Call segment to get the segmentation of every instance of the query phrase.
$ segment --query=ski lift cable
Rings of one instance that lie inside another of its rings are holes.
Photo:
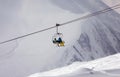
[[[69,21],[62,24],[59,25],[64,25],[78,21],[84,19],[92,17],[97,15],[111,11],[116,9],[120,8],[120,4],[113,6],[100,11],[95,12],[82,17]]]
[[[6,41],[0,42],[0,44],[2,44],[12,41],[22,38],[35,34],[45,31],[49,30],[50,29],[55,28],[57,26],[52,26],[54,27],[51,27],[41,30],[34,32],[21,36],[11,39]]]
[[[69,24],[77,21],[89,18],[97,15],[111,11],[115,9],[119,9],[120,8],[120,4],[118,4],[116,5],[105,9],[92,13],[87,15],[73,20],[60,24],[56,26],[57,25],[44,29],[34,32],[21,36],[8,40],[1,42],[0,43],[1,44],[2,44],[12,41],[22,38],[35,34],[45,31],[47,31],[47,30],[55,28],[61,26]]]

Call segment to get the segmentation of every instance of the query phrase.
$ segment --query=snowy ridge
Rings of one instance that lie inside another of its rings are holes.
[[[120,70],[120,64],[119,66],[120,62],[120,54],[115,54],[117,55],[114,55],[103,58],[91,61],[85,62],[75,62],[68,66],[67,66],[60,68],[45,72],[33,74],[33,75],[27,77],[36,77],[51,76],[57,76],[57,77],[61,76],[66,77],[66,76],[70,77],[68,76],[72,77],[70,76],[74,77],[77,77],[78,73],[80,77],[81,76],[84,74],[88,74],[93,73],[93,75],[97,73],[98,72],[102,74],[108,75],[105,77],[111,76],[115,77],[120,76],[120,71],[117,70],[119,70]],[[114,71],[116,70],[119,72],[114,73],[116,72],[110,72],[110,70],[114,70]],[[86,77],[88,77],[87,75]],[[100,77],[102,77],[101,75]]]

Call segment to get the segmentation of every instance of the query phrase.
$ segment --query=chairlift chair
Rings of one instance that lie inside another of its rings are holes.
[[[57,28],[57,30],[55,31],[57,31],[52,38],[53,43],[57,45],[59,47],[65,46],[64,45],[65,42],[63,40],[63,34],[62,33],[58,33],[58,28],[59,24],[56,24]]]

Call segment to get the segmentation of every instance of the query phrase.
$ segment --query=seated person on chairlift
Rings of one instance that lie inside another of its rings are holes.
[[[56,38],[54,38],[53,43],[61,43],[62,41],[61,37],[59,37],[57,41]]]
[[[61,37],[59,37],[57,41],[56,39],[56,42],[61,43],[62,41]]]

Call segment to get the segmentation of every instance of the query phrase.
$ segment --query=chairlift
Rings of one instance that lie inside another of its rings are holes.
[[[64,45],[65,42],[63,40],[63,34],[58,32],[58,26],[60,26],[60,24],[56,24],[56,32],[52,38],[53,43],[57,45],[59,47],[65,46]]]

